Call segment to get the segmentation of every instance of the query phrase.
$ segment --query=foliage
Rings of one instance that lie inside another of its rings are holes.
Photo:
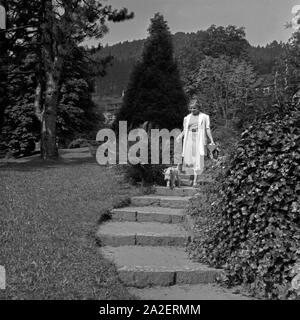
[[[234,26],[229,26],[225,27],[212,25],[209,29],[190,33],[178,32],[171,36],[174,48],[174,54],[176,58],[182,79],[185,80],[185,74],[191,71],[198,67],[200,61],[206,56],[211,56],[215,58],[224,55],[237,59],[246,58],[254,65],[256,71],[260,74],[271,74],[273,68],[277,57],[283,53],[282,44],[275,45],[274,42],[263,47],[256,47],[250,46],[245,38],[245,31],[241,28]],[[110,55],[114,57],[113,64],[104,78],[96,77],[99,82],[99,95],[102,96],[108,95],[113,96],[120,96],[128,83],[129,75],[133,69],[134,63],[140,59],[145,40],[135,40],[133,41],[126,41],[110,46],[94,48],[93,52],[95,57],[104,57]],[[264,64],[259,62],[264,60]]]
[[[188,92],[195,83],[195,78],[198,71],[205,64],[204,60],[210,59],[215,62],[225,60],[231,67],[231,60],[244,67],[236,71],[237,80],[233,86],[239,90],[237,94],[232,95],[243,103],[234,106],[228,105],[237,111],[233,124],[240,131],[252,121],[254,121],[263,114],[270,108],[272,101],[271,93],[273,92],[274,82],[274,75],[272,72],[278,59],[286,49],[283,43],[272,42],[264,47],[254,47],[250,46],[245,37],[245,31],[241,28],[233,26],[222,27],[213,25],[209,29],[192,33],[187,33],[179,32],[171,36],[174,48],[174,52],[182,80]],[[145,39],[137,41],[120,43],[112,46],[108,46],[96,52],[96,56],[103,56],[108,53],[114,56],[113,66],[109,70],[107,75],[98,82],[97,86],[101,86],[101,90],[99,89],[98,95],[120,95],[126,86],[130,78],[128,74],[133,68],[133,62],[140,58]],[[212,89],[208,80],[205,80],[205,84],[201,90],[207,92],[204,98],[205,102],[213,99],[211,94]],[[261,70],[264,68],[259,64],[262,59],[266,60],[268,64],[267,70]],[[224,126],[225,120],[219,117],[218,122],[218,126]],[[215,113],[206,103],[205,111],[209,113]],[[239,77],[246,79],[244,85],[239,79]],[[207,64],[205,69],[209,70],[209,65]],[[212,117],[213,123],[217,120]],[[231,126],[231,119],[228,124]]]
[[[289,41],[289,50],[287,56],[288,61],[289,65],[289,81],[290,89],[291,94],[294,94],[298,89],[299,91],[300,73],[300,32],[295,32]]]
[[[222,126],[215,127],[212,133],[213,136],[215,141],[220,145],[220,155],[223,156],[223,155],[227,155],[234,146],[238,139],[238,133],[234,130],[230,128]],[[211,126],[214,127],[214,124]]]
[[[91,109],[93,109],[92,100],[85,101],[89,103],[83,103],[85,98],[88,91],[87,83],[82,79],[69,79],[62,87],[61,91],[62,97],[59,106],[57,120],[58,128],[58,132],[57,132],[59,139],[61,145],[66,145],[70,140],[79,135],[84,131],[88,132],[95,127],[98,121],[94,118]],[[92,130],[94,131],[94,138],[96,134],[96,130]]]
[[[248,52],[249,58],[256,72],[261,75],[272,74],[275,65],[279,57],[283,55],[285,51],[285,44],[281,42],[274,41],[264,46],[255,46],[257,47],[252,46],[248,48]]]
[[[151,143],[150,126],[147,130],[148,136],[147,140],[148,148],[148,164],[144,164],[140,163],[136,164],[132,164],[130,163],[125,165],[121,165],[126,180],[133,184],[141,183],[142,187],[149,187],[154,184],[163,185],[164,183],[164,177],[163,172],[167,165],[159,164],[151,164]],[[160,142],[159,149],[160,158],[162,154],[162,145]],[[128,142],[128,148],[135,144],[135,142]],[[172,161],[172,157],[170,160]]]
[[[84,49],[77,50],[72,53],[64,66],[61,79],[58,111],[57,120],[58,142],[61,147],[66,147],[74,138],[79,137],[94,140],[97,132],[102,125],[103,121],[103,116],[98,113],[92,100],[91,94],[93,89],[92,77],[88,74],[87,66],[84,59]],[[16,73],[10,76],[9,91],[9,105],[6,109],[4,120],[4,124],[1,136],[1,149],[9,151],[15,156],[21,156],[28,155],[34,150],[35,142],[40,141],[40,123],[34,106],[36,78],[34,74],[30,70],[34,69],[38,61],[37,56],[33,53],[29,53],[24,55],[15,71]]]
[[[117,115],[113,128],[117,129],[119,121],[127,120],[128,129],[138,128],[146,123],[150,123],[151,127],[159,129],[164,128],[171,130],[182,126],[182,121],[187,112],[187,102],[185,94],[184,94],[177,67],[173,54],[173,48],[170,31],[162,15],[157,13],[152,20],[148,30],[150,35],[145,44],[141,61],[137,63],[131,75],[122,106]],[[165,166],[161,165],[154,165],[150,164],[127,165],[127,176],[134,181],[142,181],[142,184],[163,183],[163,176],[162,171]]]
[[[126,180],[134,185],[141,182],[142,186],[149,186],[155,184],[162,185],[164,184],[164,180],[163,171],[166,166],[162,165],[155,165],[147,164],[143,165],[139,164],[135,165],[127,164],[129,165],[124,165],[124,175]]]
[[[274,96],[273,98],[275,103],[279,105],[283,105],[290,102],[292,97],[300,88],[300,62],[300,32],[295,32],[290,39],[285,48],[284,52],[278,60],[274,68]]]
[[[230,119],[236,125],[237,121],[241,121],[241,117],[238,117],[239,114],[248,114],[245,118],[249,118],[249,111],[248,113],[249,102],[253,97],[253,93],[257,80],[257,76],[254,72],[252,67],[246,61],[242,61],[224,56],[218,58],[206,57],[199,63],[199,67],[189,74],[185,83],[186,91],[192,95],[196,94],[203,103],[203,107],[211,116],[214,123],[228,127]],[[255,115],[252,114],[252,120]]]
[[[4,125],[2,129],[1,138],[0,148],[6,151],[8,151],[14,156],[26,156],[31,154],[35,149],[35,144],[38,140],[39,132],[39,123],[35,116],[33,105],[32,103],[26,103],[22,104],[17,104],[13,106],[8,106],[5,111],[4,117],[5,117]],[[22,99],[27,99],[26,94]]]
[[[61,146],[65,147],[76,137],[84,138],[94,140],[97,132],[103,125],[104,117],[98,112],[92,100],[92,93],[94,84],[92,77],[89,72],[87,64],[84,57],[85,50],[81,48],[71,54],[69,60],[65,63],[62,74],[57,119],[57,130],[58,140]]]
[[[9,103],[4,112],[3,125],[1,132],[1,139],[0,146],[5,152],[9,152],[14,156],[25,156],[31,154],[35,148],[35,142],[38,142],[40,128],[40,124],[35,114],[35,111],[33,103],[34,99],[34,78],[32,74],[27,74],[27,70],[33,67],[35,58],[34,55],[27,54],[29,55],[24,56],[17,70],[25,74],[12,76],[9,79],[8,89]]]
[[[191,39],[186,46],[181,49],[178,55],[178,58],[181,72],[184,82],[194,70],[199,68],[202,60],[207,56],[214,58],[218,58],[222,56],[226,56],[235,59],[241,59],[247,57],[247,50],[250,46],[248,42],[245,38],[246,34],[245,33],[244,28],[240,28],[230,25],[226,27],[213,25],[205,31],[198,31]]]
[[[79,59],[85,63],[85,71],[93,75],[103,75],[105,67],[110,59],[92,60],[89,52],[80,49],[80,44],[88,38],[94,37],[100,39],[108,32],[107,21],[118,22],[133,18],[133,13],[129,13],[127,9],[116,10],[110,5],[106,5],[101,1],[87,0],[73,1],[53,1],[49,0],[41,1],[19,1],[13,0],[9,2],[8,18],[9,22],[7,36],[8,49],[10,58],[7,64],[12,66],[12,75],[18,74],[19,70],[15,73],[23,59],[31,55],[36,57],[32,67],[25,72],[35,75],[34,84],[34,106],[36,114],[42,124],[40,136],[41,140],[41,155],[44,159],[51,158],[57,158],[57,130],[56,125],[58,120],[65,129],[73,118],[69,119],[69,112],[77,113],[76,119],[83,118],[92,120],[91,114],[73,107],[74,100],[78,103],[84,103],[74,95],[66,97],[67,102],[63,101],[60,111],[58,109],[60,89],[67,85],[65,81],[62,85],[63,70],[72,58],[75,52],[81,52],[83,56]],[[72,83],[73,87],[82,91],[82,95],[90,91],[84,88],[85,84],[79,83],[79,79],[74,75],[77,83]],[[85,111],[93,107],[86,104],[82,107]],[[90,61],[94,64],[92,73],[89,66]],[[75,132],[60,132],[69,136]],[[75,123],[76,131],[81,124]],[[86,81],[87,77],[81,77]],[[88,100],[88,94],[84,97]]]
[[[209,223],[202,227],[202,237],[198,239],[197,248],[197,255],[200,260],[215,266],[225,268],[227,275],[227,284],[232,285],[243,284],[253,293],[258,296],[271,299],[276,298],[289,298],[291,294],[292,267],[299,261],[300,231],[300,210],[299,206],[300,178],[299,162],[300,154],[299,144],[300,140],[300,115],[299,106],[290,106],[275,115],[267,115],[244,131],[238,144],[229,161],[229,169],[224,172],[220,192],[221,197],[216,201],[212,207]]]

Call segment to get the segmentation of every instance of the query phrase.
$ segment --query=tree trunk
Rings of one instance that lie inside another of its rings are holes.
[[[41,156],[44,160],[49,159],[56,159],[58,156],[58,151],[56,141],[56,130],[57,108],[59,92],[59,83],[62,65],[62,59],[58,57],[55,64],[48,70],[46,70],[46,88],[44,105],[44,109],[42,113],[41,122]]]
[[[53,13],[52,0],[45,0],[44,2],[45,22],[42,29],[42,46],[41,50],[42,54],[42,59],[45,75],[45,96],[41,118],[41,157],[45,160],[58,158],[58,150],[56,142],[56,131],[57,109],[59,93],[59,85],[63,64],[63,58],[61,54],[61,44],[57,42],[56,25],[55,26],[56,21]]]
[[[39,121],[41,122],[42,120],[42,100],[42,86],[41,81],[38,81],[35,92],[34,106],[35,114]]]

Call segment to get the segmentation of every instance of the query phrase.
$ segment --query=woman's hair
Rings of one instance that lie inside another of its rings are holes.
[[[189,103],[190,105],[193,101],[195,104],[195,108],[196,106],[199,111],[201,108],[201,104],[197,96],[192,96],[189,101]]]

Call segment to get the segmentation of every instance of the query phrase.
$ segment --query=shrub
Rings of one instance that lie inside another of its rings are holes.
[[[155,165],[147,164],[143,165],[139,164],[135,165],[127,164],[129,165],[124,165],[125,177],[126,180],[133,184],[138,184],[136,183],[141,182],[143,186],[151,185],[155,184],[162,185],[164,184],[164,178],[163,171],[166,166],[164,165]]]
[[[237,141],[238,134],[233,130],[229,128],[218,126],[213,132],[213,136],[215,141],[218,141],[221,147],[222,154],[228,154],[228,152],[234,145]]]
[[[298,108],[294,108],[284,116],[280,114],[275,115],[271,118],[267,116],[258,121],[243,132],[235,150],[230,158],[228,170],[223,174],[219,200],[213,205],[210,214],[209,222],[202,227],[202,236],[197,241],[197,255],[198,259],[211,265],[224,268],[227,274],[227,285],[234,285],[244,284],[255,295],[270,299],[282,299],[297,296],[291,287],[291,281],[293,277],[292,270],[299,260],[300,236],[300,212],[299,208],[300,180],[299,160],[300,156],[299,145],[300,112]]]
[[[20,103],[13,106],[8,106],[5,111],[4,124],[1,134],[1,139],[0,148],[4,150],[8,151],[14,156],[26,156],[31,154],[35,149],[35,142],[38,141],[39,131],[40,126],[38,121],[34,113],[34,109],[32,104],[28,103],[28,101],[20,101]]]

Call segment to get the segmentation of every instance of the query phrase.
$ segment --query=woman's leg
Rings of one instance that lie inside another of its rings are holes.
[[[186,139],[186,146],[185,151],[183,157],[183,165],[182,170],[186,172],[186,174],[192,175],[193,170],[194,166],[193,147],[193,137],[192,132],[188,131]]]
[[[197,179],[198,175],[197,174],[197,170],[194,170],[194,175],[193,184],[194,188],[197,184]]]
[[[197,184],[197,180],[198,176],[199,176],[203,173],[204,169],[204,156],[200,155],[200,168],[195,168],[194,171],[194,175],[193,186],[196,186]]]

